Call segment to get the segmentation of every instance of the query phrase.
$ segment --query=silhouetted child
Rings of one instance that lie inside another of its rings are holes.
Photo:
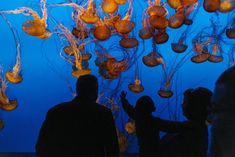
[[[77,97],[71,101],[60,104],[54,107],[48,111],[46,118],[41,128],[36,147],[36,157],[119,157],[119,149],[116,130],[115,128],[114,121],[111,111],[107,108],[96,103],[98,92],[98,82],[96,77],[91,75],[86,75],[80,77],[77,82]]]
[[[193,89],[189,89],[184,92],[184,100],[182,105],[183,115],[188,119],[191,126],[191,129],[186,129],[178,134],[177,134],[166,144],[162,147],[163,154],[162,157],[205,157],[207,156],[208,144],[208,129],[206,123],[207,118],[208,114],[208,107],[211,106],[210,99],[211,101],[212,92],[209,90],[205,88],[199,87],[200,88]],[[166,138],[161,139],[165,142],[167,142],[163,140]]]
[[[139,149],[139,153],[141,157],[156,157],[160,156],[159,151],[159,144],[160,138],[159,134],[160,130],[168,132],[178,132],[182,131],[186,129],[190,129],[191,126],[190,126],[189,122],[174,122],[165,120],[152,116],[152,111],[153,113],[156,109],[153,100],[148,96],[143,96],[138,99],[135,107],[129,104],[128,100],[126,98],[126,92],[122,91],[121,95],[120,95],[123,108],[130,118],[131,118],[135,121],[137,138],[138,138]]]

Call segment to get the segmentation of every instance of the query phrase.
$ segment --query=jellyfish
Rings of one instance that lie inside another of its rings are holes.
[[[155,3],[153,5],[149,4],[150,5],[147,9],[147,12],[150,17],[152,16],[165,17],[168,13],[167,9],[163,6],[161,5],[160,0],[155,0]]]
[[[197,54],[191,58],[191,61],[195,63],[202,63],[206,61],[207,61],[207,60],[210,56],[209,52],[208,54],[208,50],[207,46],[211,41],[211,39],[206,40],[208,41],[203,42],[193,41],[193,51]]]
[[[220,53],[221,49],[219,44],[218,43],[214,43],[213,45],[212,43],[212,52],[209,57],[208,60],[209,61],[214,63],[218,63],[223,61],[224,59],[222,55],[220,55]]]
[[[189,46],[185,44],[186,36],[187,38],[190,28],[191,27],[187,27],[186,29],[181,35],[177,43],[171,43],[171,47],[174,52],[178,53],[182,53],[186,51],[188,47]]]
[[[173,63],[171,67],[171,69],[169,69],[166,65],[165,61],[163,60],[162,64],[162,68],[164,73],[163,79],[160,89],[158,91],[158,95],[163,98],[169,98],[173,96],[173,91],[171,89],[172,84],[172,80],[175,74],[182,66],[188,58],[188,54],[186,54],[177,62],[176,63],[177,59],[177,55],[175,58],[172,63]]]
[[[221,2],[221,0],[204,0],[203,5],[204,9],[208,12],[215,12],[219,10]]]
[[[73,54],[74,58],[74,60],[73,62],[69,61],[73,66],[72,76],[78,78],[83,75],[86,75],[91,73],[91,70],[82,66],[82,56],[80,51],[77,45],[75,37],[72,34],[69,30],[69,29],[64,26],[64,25],[60,23],[59,22],[58,27],[61,31],[61,33],[59,34],[63,35],[66,40],[67,40],[71,47],[70,48],[70,54]]]
[[[104,17],[104,22],[106,26],[113,28],[115,28],[115,24],[116,22],[121,20],[121,16],[118,14],[114,15],[111,15],[107,17]]]
[[[100,22],[98,22],[96,27],[95,28],[93,33],[95,38],[98,40],[103,41],[108,39],[112,34],[112,33],[109,27],[105,25],[105,22],[104,24],[101,20]]]
[[[169,22],[167,18],[166,17],[162,17],[154,15],[149,17],[149,22],[151,25],[153,27],[157,29],[165,29],[169,24]]]
[[[134,134],[136,132],[135,123],[133,120],[129,120],[125,125],[125,131],[129,134]]]
[[[102,2],[101,6],[103,11],[108,14],[112,14],[116,12],[118,8],[119,5],[117,4],[115,0],[102,0]]]
[[[142,28],[143,29],[139,30],[139,37],[144,40],[147,39],[151,38],[153,35],[153,28],[149,27],[148,24],[148,19],[146,18],[144,18],[142,24]]]
[[[94,24],[100,20],[100,19],[96,14],[96,4],[94,0],[89,0],[88,3],[87,9],[86,10],[81,12],[79,15],[80,19],[84,22],[88,23],[89,24]]]
[[[148,54],[149,55],[143,56],[142,60],[145,65],[149,67],[155,67],[162,64],[163,62],[161,54],[158,52],[158,48],[154,42],[154,40],[152,44],[153,50],[153,51]]]
[[[7,84],[6,80],[2,77],[2,74],[0,77],[0,109],[7,111],[12,111],[16,109],[18,105],[18,104],[17,100],[9,100],[9,99],[6,94]],[[1,75],[3,72],[1,67],[1,69]]]
[[[230,39],[235,39],[235,18],[233,17],[232,16],[231,20],[229,18],[229,22],[227,26],[228,28],[226,30],[226,36]],[[233,16],[234,16],[235,15],[231,15]]]
[[[119,5],[125,4],[127,0],[115,0],[115,2]]]
[[[73,28],[72,33],[76,38],[83,40],[87,38],[88,38],[89,34],[89,31],[86,26],[80,19],[76,19],[76,26]]]
[[[132,6],[133,0],[128,0],[129,5],[128,10],[124,18],[116,22],[114,26],[117,32],[123,34],[127,34],[133,30],[135,26],[135,23],[131,21],[132,11],[133,11]]]
[[[167,0],[167,2],[171,8],[176,9],[182,6],[183,4],[182,5],[182,0]]]
[[[153,38],[156,44],[163,44],[167,42],[169,38],[169,36],[166,31],[166,29],[161,29],[157,30],[158,31],[154,34]]]
[[[136,38],[132,37],[124,36],[120,41],[119,43],[121,47],[122,46],[124,48],[133,48],[138,46],[139,44],[138,40]]]
[[[233,0],[220,0],[220,4],[219,9],[220,12],[225,13],[232,11],[235,7],[235,1]]]
[[[184,23],[186,25],[192,25],[193,24],[193,20],[192,20],[197,14],[199,10],[198,3],[194,3],[196,4],[188,5],[184,5],[183,10],[184,8],[184,14],[185,18]],[[189,17],[191,14],[195,9],[196,9],[196,10],[193,16],[192,15],[192,19],[189,18]]]
[[[21,53],[20,46],[20,42],[19,37],[17,33],[14,29],[11,24],[2,13],[1,15],[5,21],[8,25],[13,35],[15,41],[16,47],[16,63],[13,68],[12,71],[10,71],[6,72],[5,76],[8,82],[16,84],[22,82],[23,79],[20,73],[21,69],[21,59],[20,55]]]
[[[184,24],[185,18],[184,14],[182,13],[181,9],[178,9],[176,13],[172,16],[169,18],[169,27],[174,28],[175,28],[175,29],[180,27]]]

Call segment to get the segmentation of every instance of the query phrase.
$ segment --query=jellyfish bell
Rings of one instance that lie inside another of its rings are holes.
[[[224,59],[224,57],[223,56],[219,56],[211,54],[208,59],[208,61],[215,63],[218,63],[223,61]]]
[[[167,18],[166,17],[162,17],[154,15],[149,17],[149,22],[151,25],[153,27],[157,29],[165,29],[168,25],[169,22]]]
[[[116,12],[118,8],[119,5],[114,1],[116,0],[103,0],[101,6],[103,11],[108,14],[112,14]]]
[[[155,14],[155,16],[164,17],[167,15],[168,11],[166,10],[167,9],[162,6],[150,6],[147,10],[148,15],[150,16],[154,16]]]
[[[74,51],[72,47],[73,46],[67,46],[63,48],[64,51],[67,55],[72,56],[74,55]]]
[[[6,72],[5,76],[8,82],[9,81],[11,83],[17,84],[23,81],[23,77],[21,75],[17,74],[14,72]]]
[[[82,30],[75,27],[74,27],[72,31],[72,33],[75,37],[80,39],[84,39],[88,38],[89,34],[86,30]]]
[[[192,62],[197,63],[202,63],[206,61],[207,61],[210,56],[210,54],[208,53],[200,53],[202,54],[198,54],[192,57],[191,60]]]
[[[120,20],[121,20],[121,16],[118,14],[115,15],[107,17],[104,17],[104,22],[106,26],[110,27],[114,27],[115,23]]]
[[[182,2],[181,4],[182,0],[167,0],[167,2],[171,8],[176,9],[182,6]]]
[[[125,129],[128,134],[134,134],[136,130],[135,127],[135,123],[132,121],[130,121],[125,124]]]
[[[111,31],[107,26],[103,25],[96,27],[93,33],[95,38],[101,41],[103,41],[107,39],[111,36]]]
[[[185,19],[185,16],[184,15],[180,13],[176,13],[176,14],[170,17],[169,20],[169,27],[173,28],[177,28],[181,27],[184,23]]]
[[[208,12],[215,12],[219,10],[221,2],[220,1],[222,0],[204,0],[203,5],[204,9]]]
[[[87,75],[91,74],[91,70],[89,69],[82,69],[80,70],[76,68],[72,71],[72,76],[76,77],[74,78],[79,78],[80,76]]]
[[[153,35],[153,29],[148,27],[144,27],[146,28],[142,28],[139,32],[139,36],[140,38],[146,40],[144,39],[148,39],[152,37]]]
[[[172,50],[177,53],[181,53],[185,52],[188,47],[187,45],[179,43],[172,43],[171,46]]]
[[[18,104],[17,100],[9,100],[6,102],[2,102],[1,100],[0,104],[0,108],[5,111],[11,111],[15,110],[18,106]]]
[[[226,30],[226,36],[230,39],[235,39],[235,28],[230,28]]]
[[[49,38],[52,34],[52,32],[48,30],[45,30],[47,31],[43,34],[39,36],[37,36],[38,38],[45,39]]]
[[[220,6],[219,7],[219,11],[223,13],[226,13],[232,11],[235,7],[235,1],[233,0],[221,0]]]
[[[46,29],[44,22],[43,22],[40,20],[28,20],[30,21],[26,21],[22,26],[22,30],[26,33],[33,36],[40,36],[44,35],[47,30]]]
[[[147,66],[150,67],[154,67],[159,65],[162,64],[162,59],[160,55],[155,52],[152,52],[142,58],[143,63]]]
[[[163,98],[169,98],[173,96],[173,92],[170,90],[165,90],[161,89],[158,91],[158,95]]]
[[[156,44],[161,44],[165,43],[169,40],[169,36],[165,31],[163,32],[159,32],[161,31],[157,32],[156,36],[155,34],[154,36],[154,40]]]
[[[91,59],[92,55],[93,54],[87,53],[80,55],[82,56],[82,60],[85,61],[87,61]]]
[[[141,80],[136,79],[138,80],[135,80],[135,83],[130,83],[128,86],[129,90],[135,93],[140,93],[144,91],[144,88],[140,81]]]
[[[93,14],[90,13],[85,11],[86,12],[81,13],[80,15],[80,19],[84,22],[89,24],[93,24],[97,23],[100,19],[97,15]]]
[[[129,20],[121,20],[117,21],[114,25],[114,26],[117,31],[118,32],[122,34],[127,34],[133,30],[135,26],[135,23]]]
[[[122,46],[124,48],[132,48],[137,47],[139,43],[137,39],[135,38],[124,38],[122,39],[121,39],[119,43],[121,47]]]

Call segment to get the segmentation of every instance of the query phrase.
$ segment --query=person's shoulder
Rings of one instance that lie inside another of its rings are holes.
[[[49,109],[48,113],[51,113],[49,114],[54,113],[55,113],[63,111],[67,109],[68,107],[69,109],[72,104],[72,102],[70,101],[68,102],[64,102],[56,105]]]
[[[109,113],[111,113],[111,110],[103,105],[99,104],[100,103],[95,103],[95,104],[97,108],[100,112]]]

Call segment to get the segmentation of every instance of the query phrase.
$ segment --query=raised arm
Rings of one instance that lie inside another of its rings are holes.
[[[189,121],[180,122],[165,120],[159,118],[155,118],[155,123],[160,130],[165,132],[172,133],[182,132],[183,131],[193,129],[193,124]]]
[[[126,94],[128,94],[126,92],[122,91],[120,96],[121,100],[122,106],[124,110],[128,115],[131,119],[135,119],[135,113],[136,115],[134,107],[131,105],[130,104],[126,98]]]

